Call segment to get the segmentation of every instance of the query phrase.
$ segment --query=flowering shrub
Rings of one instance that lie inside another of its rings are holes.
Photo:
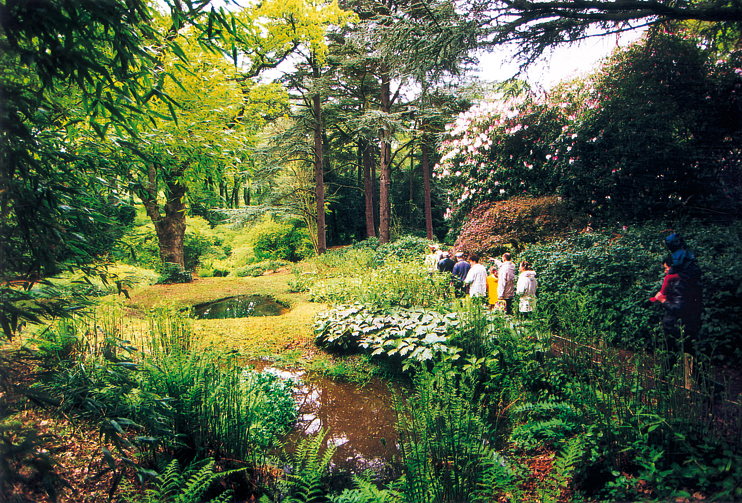
[[[441,159],[434,169],[434,176],[438,177],[449,190],[449,207],[445,216],[451,219],[454,227],[474,208],[483,202],[505,200],[515,196],[539,196],[556,192],[559,181],[557,164],[563,149],[572,150],[570,145],[563,146],[565,135],[571,137],[570,121],[574,119],[576,104],[585,102],[582,81],[562,87],[556,94],[537,96],[527,92],[508,98],[498,94],[459,115],[456,122],[447,126],[447,134],[440,147]]]
[[[576,209],[603,220],[646,219],[723,210],[731,216],[740,202],[742,165],[738,148],[742,110],[742,69],[737,68],[739,54],[714,63],[696,42],[654,32],[650,37],[611,57],[591,77],[562,84],[545,95],[521,92],[514,96],[494,95],[459,116],[455,123],[448,125],[439,150],[442,157],[433,172],[447,189],[449,207],[445,214],[456,232],[471,211],[484,202],[502,201],[517,196],[561,195]]]

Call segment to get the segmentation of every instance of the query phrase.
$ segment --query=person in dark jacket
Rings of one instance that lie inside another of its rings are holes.
[[[452,274],[455,263],[450,257],[450,253],[446,251],[442,253],[442,259],[438,262],[437,266],[439,271],[443,273],[447,273]]]
[[[462,296],[466,293],[466,287],[464,282],[470,268],[470,264],[465,258],[463,252],[456,252],[456,263],[453,269],[453,283],[456,289],[457,296]]]
[[[666,238],[665,243],[671,255],[665,259],[666,281],[661,292],[664,299],[656,298],[662,303],[666,310],[662,323],[665,333],[674,340],[679,341],[682,335],[684,342],[684,351],[693,355],[705,345],[699,338],[701,327],[701,315],[703,310],[701,276],[701,269],[694,254],[688,249],[684,240],[679,234],[675,233]]]

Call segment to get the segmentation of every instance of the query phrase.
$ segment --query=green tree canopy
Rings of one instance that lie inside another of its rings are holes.
[[[108,190],[111,162],[99,149],[76,145],[69,137],[87,129],[102,138],[110,131],[118,131],[136,138],[138,115],[147,111],[155,99],[171,102],[158,86],[165,75],[157,74],[157,52],[151,48],[165,44],[178,51],[172,40],[158,36],[149,4],[138,0],[100,2],[92,0],[58,0],[45,2],[6,1],[0,5],[0,236],[0,320],[6,335],[10,337],[20,319],[38,320],[41,314],[64,314],[65,308],[56,309],[53,302],[35,303],[27,292],[34,283],[66,267],[74,267],[93,272],[95,248],[90,243],[80,222],[106,221],[108,217],[99,210],[99,193],[105,189],[107,197],[116,194]],[[181,0],[163,4],[170,9],[172,24],[180,26],[190,23],[190,14],[204,7],[204,3]],[[222,13],[213,10],[206,16],[203,31],[211,31],[214,36],[230,27]],[[175,107],[167,107],[171,117]]]

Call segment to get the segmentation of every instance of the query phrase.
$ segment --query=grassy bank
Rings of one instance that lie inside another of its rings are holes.
[[[287,314],[276,317],[259,317],[213,320],[194,320],[194,329],[201,343],[207,346],[214,345],[236,350],[248,357],[260,357],[280,355],[288,351],[301,353],[301,357],[308,358],[317,353],[313,344],[312,321],[316,313],[326,308],[325,304],[309,302],[309,294],[290,292],[287,281],[292,277],[287,271],[258,277],[232,278],[196,278],[192,283],[157,285],[138,288],[130,292],[130,299],[122,303],[134,314],[142,315],[154,309],[168,307],[182,308],[239,295],[260,295],[270,297],[291,308]]]

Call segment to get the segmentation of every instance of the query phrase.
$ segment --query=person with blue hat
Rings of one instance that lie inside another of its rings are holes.
[[[676,275],[680,278],[674,284],[673,293],[663,304],[667,312],[662,323],[667,334],[675,336],[679,339],[682,327],[684,337],[686,341],[685,348],[688,353],[695,353],[698,347],[690,347],[693,345],[698,346],[700,342],[698,338],[701,327],[701,316],[703,308],[701,278],[701,269],[695,256],[688,248],[683,238],[676,232],[666,238],[665,243],[671,254],[672,263],[667,272],[668,275]]]

